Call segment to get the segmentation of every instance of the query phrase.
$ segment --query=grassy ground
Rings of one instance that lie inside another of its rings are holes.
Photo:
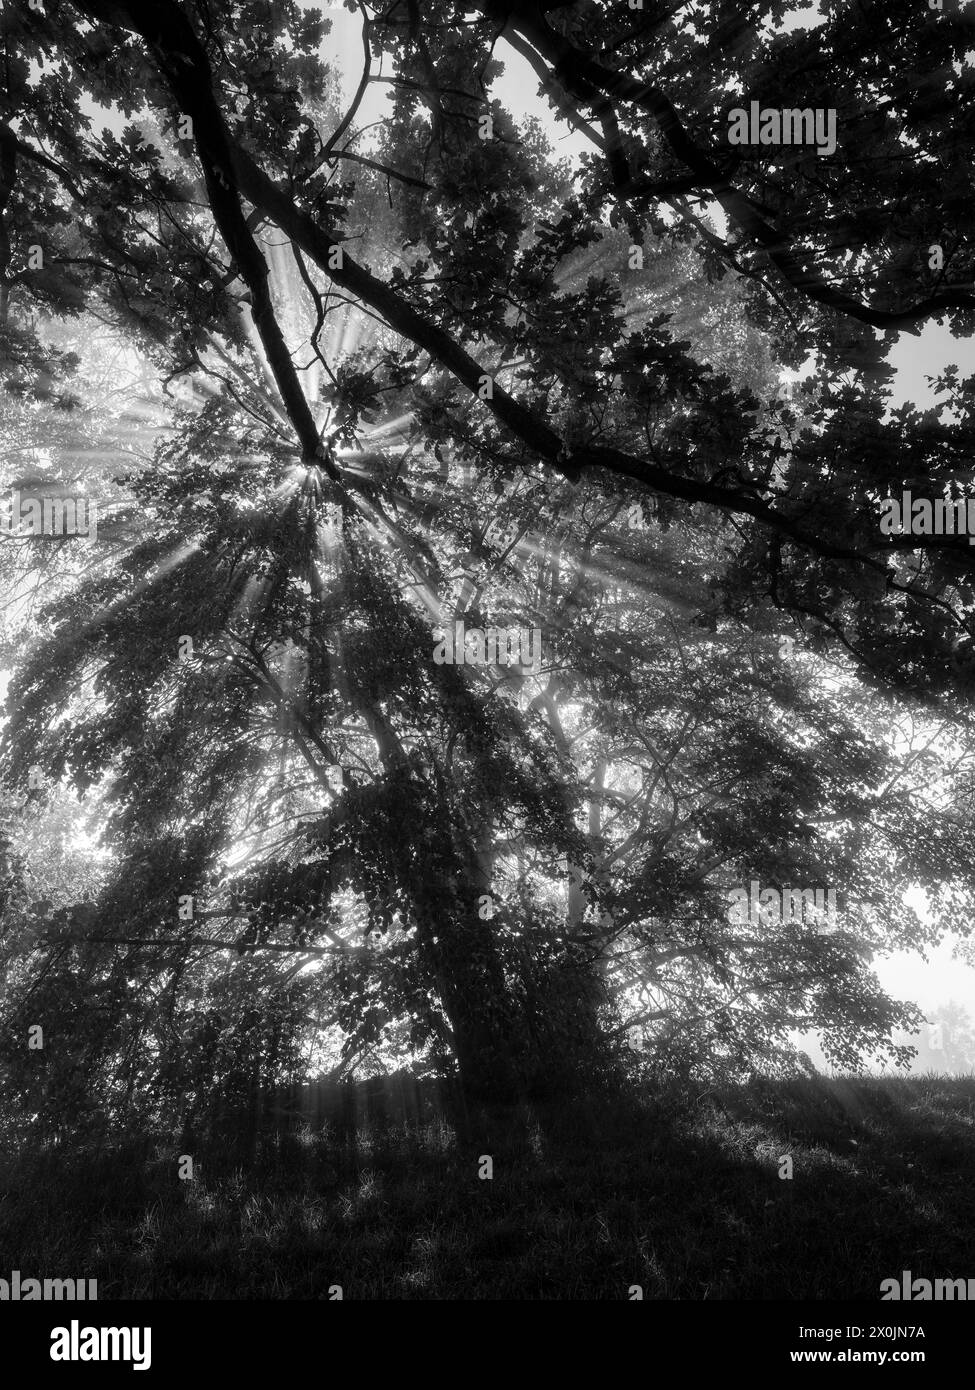
[[[97,1278],[99,1298],[327,1298],[330,1286],[341,1285],[345,1299],[627,1299],[630,1285],[642,1285],[645,1299],[878,1299],[880,1281],[910,1268],[915,1277],[975,1277],[975,1081],[919,1077],[897,1079],[820,1079],[756,1084],[694,1099],[658,1099],[636,1107],[613,1100],[485,1118],[487,1138],[462,1144],[443,1119],[399,1121],[281,1136],[265,1147],[255,1166],[232,1166],[215,1151],[197,1150],[194,1181],[177,1179],[178,1143],[147,1140],[83,1155],[56,1151],[0,1161],[0,1276]],[[792,1155],[794,1178],[779,1178],[780,1158]],[[478,1178],[483,1153],[493,1158],[493,1178]]]

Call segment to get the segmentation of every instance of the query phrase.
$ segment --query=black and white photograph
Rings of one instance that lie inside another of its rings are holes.
[[[824,1363],[949,1368],[975,1298],[975,5],[968,0],[318,0],[2,0],[0,104],[0,1336],[35,1374],[148,1373],[177,1386],[190,1365],[246,1369],[256,1319],[282,1339],[384,1339],[350,1303],[644,1303],[613,1318],[688,1375]],[[209,1327],[221,1349],[187,1361],[192,1327]]]

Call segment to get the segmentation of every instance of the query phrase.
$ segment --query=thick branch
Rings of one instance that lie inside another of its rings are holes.
[[[493,19],[507,18],[508,27],[536,47],[565,89],[578,100],[599,108],[607,98],[628,100],[652,117],[674,155],[691,170],[696,182],[710,189],[728,216],[765,249],[772,263],[790,284],[809,299],[876,328],[914,330],[924,320],[943,313],[949,308],[975,308],[975,296],[960,290],[943,290],[904,310],[883,310],[864,305],[827,282],[786,244],[782,234],[761,216],[749,198],[736,188],[710,155],[700,148],[690,136],[673,103],[660,88],[602,66],[555,31],[540,12],[525,4],[513,8],[508,0],[485,0],[476,7]]]
[[[250,292],[252,316],[290,420],[297,435],[304,459],[323,464],[337,481],[340,476],[320,446],[319,431],[301,387],[297,372],[275,314],[269,288],[269,271],[245,217],[233,176],[228,136],[213,91],[212,73],[207,55],[186,18],[170,3],[115,4],[101,0],[79,0],[79,8],[97,18],[109,17],[139,31],[159,63],[183,112],[193,119],[194,142],[202,165],[210,207],[219,231]]]
[[[215,98],[208,59],[187,21],[169,0],[117,0],[77,0],[81,9],[97,18],[111,16],[145,36],[159,55],[177,98],[193,111],[197,140],[212,161],[212,150],[246,199],[270,219],[334,281],[372,308],[394,331],[420,346],[475,396],[488,373],[447,331],[430,321],[389,286],[343,252],[340,265],[331,264],[338,242],[269,177],[241,145],[230,138]],[[588,445],[569,452],[549,425],[494,382],[492,398],[483,403],[522,444],[574,482],[585,468],[602,469],[668,495],[751,516],[819,555],[868,565],[887,577],[886,563],[860,551],[833,544],[808,531],[752,493],[687,477],[615,448]],[[663,102],[673,139],[690,162],[703,168],[706,183],[723,180],[719,170],[696,151],[666,98],[632,79],[624,79],[625,93],[654,109]],[[973,557],[965,536],[881,537],[871,549],[879,552],[930,545]],[[535,17],[527,29],[556,45],[561,71],[579,64],[606,83],[614,76],[580,55]],[[255,247],[260,265],[252,268],[266,290],[266,266]],[[735,194],[748,218],[758,217],[742,194]],[[592,80],[582,79],[587,96],[593,94]],[[217,194],[227,197],[214,173]],[[316,429],[308,411],[308,435]],[[234,223],[234,209],[227,210],[228,223]],[[236,216],[244,218],[234,197]],[[295,374],[289,355],[286,367]]]

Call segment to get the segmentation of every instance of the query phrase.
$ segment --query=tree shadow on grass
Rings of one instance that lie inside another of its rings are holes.
[[[975,1206],[967,1181],[975,1148],[975,1082],[900,1081],[777,1082],[725,1090],[704,1098],[615,1096],[533,1104],[475,1115],[476,1135],[460,1135],[444,1115],[443,1096],[423,1083],[397,1081],[303,1111],[293,1105],[285,1123],[261,1133],[250,1162],[241,1165],[225,1134],[200,1141],[192,1183],[177,1179],[173,1140],[124,1141],[101,1153],[27,1155],[6,1164],[0,1215],[0,1266],[39,1277],[97,1277],[100,1298],[329,1298],[410,1299],[626,1299],[637,1285],[646,1299],[876,1299],[887,1276],[969,1277]],[[786,1156],[792,1158],[792,1179],[778,1176]]]

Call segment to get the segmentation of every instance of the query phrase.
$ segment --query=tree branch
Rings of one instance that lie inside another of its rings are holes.
[[[729,217],[762,246],[784,279],[807,298],[871,326],[918,332],[918,324],[951,308],[975,308],[975,296],[958,290],[944,290],[902,310],[881,310],[862,304],[826,281],[785,243],[783,235],[762,217],[746,195],[734,187],[727,175],[692,139],[672,102],[660,88],[602,66],[551,28],[542,14],[526,5],[511,6],[510,0],[484,0],[474,6],[490,18],[506,18],[508,27],[527,39],[550,64],[554,75],[574,98],[597,107],[607,98],[627,100],[651,116],[675,156],[691,170],[697,182],[709,188]],[[597,145],[605,150],[605,142],[596,141]]]

